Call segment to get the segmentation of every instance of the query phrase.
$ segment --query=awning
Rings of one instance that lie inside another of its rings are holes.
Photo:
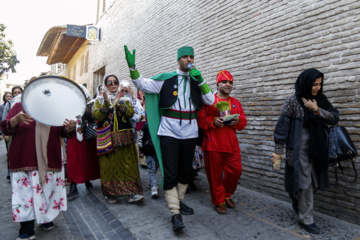
[[[36,55],[39,56],[43,56],[48,57],[47,64],[52,65],[50,64],[63,63],[67,64],[70,60],[85,41],[87,41],[85,38],[66,35],[66,26],[57,26],[52,28],[48,30],[43,39]]]

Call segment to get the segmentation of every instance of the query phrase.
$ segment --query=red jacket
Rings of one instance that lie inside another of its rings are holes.
[[[10,119],[21,111],[23,110],[21,103],[16,103],[11,109],[5,120],[1,122],[1,129],[6,136],[13,136],[11,142],[9,150],[10,171],[13,172],[38,170],[35,144],[35,128],[36,122],[34,121],[27,125],[21,122],[16,128],[11,128],[10,123]],[[61,171],[62,162],[60,137],[65,138],[70,138],[75,135],[75,131],[69,134],[65,132],[65,127],[51,127],[50,132],[47,149],[48,163],[48,171]]]
[[[202,147],[203,151],[209,151],[226,152],[231,153],[240,152],[240,148],[236,134],[236,130],[240,130],[244,129],[247,124],[247,120],[242,107],[240,103],[236,98],[230,97],[227,99],[220,99],[215,93],[215,101],[213,105],[209,106],[207,105],[200,110],[197,118],[199,127],[204,129],[204,137]],[[231,126],[225,125],[224,127],[220,128],[214,126],[214,122],[215,118],[219,116],[217,108],[214,105],[220,101],[228,101],[231,108],[231,114],[240,114],[240,120],[237,125]]]

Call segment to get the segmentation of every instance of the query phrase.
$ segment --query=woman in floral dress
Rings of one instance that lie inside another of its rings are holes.
[[[103,98],[97,98],[94,104],[93,116],[97,120],[98,130],[102,128],[110,126],[113,151],[99,154],[100,174],[102,192],[108,203],[115,203],[118,197],[129,196],[128,202],[133,203],[137,202],[143,199],[143,191],[140,178],[137,160],[138,158],[135,142],[135,137],[131,121],[135,112],[131,99],[129,97],[125,97],[121,93],[118,78],[114,75],[109,75],[104,78],[103,85]]]
[[[13,220],[20,223],[19,237],[16,239],[35,239],[34,223],[42,224],[43,230],[50,230],[55,227],[52,221],[60,212],[67,209],[64,172],[61,149],[61,138],[70,138],[75,135],[75,128],[76,122],[73,120],[64,122],[64,126],[60,127],[50,127],[37,122],[24,112],[21,102],[15,104],[8,114],[5,120],[1,122],[1,128],[4,134],[12,137],[12,142],[9,149],[9,155],[12,190],[12,204]]]

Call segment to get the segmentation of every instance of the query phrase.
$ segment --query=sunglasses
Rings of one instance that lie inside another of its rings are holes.
[[[119,85],[119,81],[117,80],[113,81],[107,81],[107,86],[112,85]]]

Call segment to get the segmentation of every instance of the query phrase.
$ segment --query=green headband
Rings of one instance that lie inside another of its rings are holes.
[[[189,55],[194,57],[194,51],[192,47],[188,46],[186,46],[179,48],[177,51],[177,60],[178,60],[183,56]]]

